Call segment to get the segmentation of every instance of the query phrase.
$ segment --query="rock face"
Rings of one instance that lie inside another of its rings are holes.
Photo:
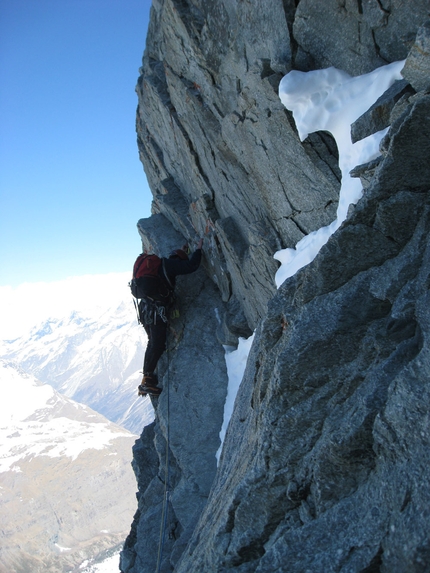
[[[383,2],[376,0],[329,0],[324,3],[324,11],[316,0],[300,0],[294,17],[293,30],[294,39],[298,46],[295,65],[296,69],[308,70],[335,66],[353,75],[360,75],[390,62],[404,59],[414,43],[417,30],[425,22],[429,15],[429,8],[427,0],[417,0],[407,3],[402,0],[390,0]]]
[[[123,573],[158,571],[219,573],[325,572],[430,572],[429,415],[430,161],[430,97],[428,93],[428,2],[326,2],[323,10],[315,0],[261,2],[154,0],[138,93],[137,127],[139,151],[154,196],[152,217],[137,224],[144,246],[165,255],[186,240],[195,245],[197,235],[206,236],[202,269],[179,282],[180,318],[173,321],[168,350],[160,364],[163,392],[155,406],[156,418],[136,443],[134,465],[139,484],[138,510],[120,560]],[[356,75],[405,57],[404,79],[358,120],[352,130],[356,140],[391,124],[378,159],[353,171],[363,181],[364,197],[312,262],[275,291],[273,252],[296,244],[303,236],[334,220],[340,184],[336,147],[329,134],[317,133],[300,143],[293,119],[277,97],[278,82],[287,71],[334,66]],[[255,330],[256,334],[217,468],[215,461],[227,384],[222,344],[233,344]],[[163,505],[169,509],[164,544],[159,544]]]
[[[305,146],[298,141],[288,113],[277,96],[277,87],[282,76],[291,69],[291,46],[282,2],[248,4],[244,2],[157,2],[153,5],[142,72],[138,85],[138,141],[140,154],[154,197],[153,212],[163,214],[186,239],[194,239],[196,233],[210,237],[210,248],[206,250],[208,275],[215,278],[224,300],[238,299],[252,330],[265,313],[267,302],[276,290],[272,278],[277,266],[272,256],[277,249],[294,245],[306,234],[332,221],[335,216],[339,185],[335,148],[329,138],[321,137]]]
[[[134,465],[139,485],[139,504],[133,527],[122,554],[121,566],[124,571],[155,571],[166,479],[169,487],[170,497],[163,570],[170,570],[169,559],[176,561],[183,552],[206,502],[216,470],[215,454],[220,444],[219,436],[227,390],[227,378],[224,350],[218,338],[222,333],[222,316],[228,312],[228,305],[222,301],[218,289],[201,267],[195,274],[177,278],[177,306],[180,316],[171,321],[168,337],[168,350],[159,363],[158,373],[163,392],[154,402],[157,422],[145,428],[134,449]],[[171,250],[175,244],[167,241],[160,247],[162,253]],[[144,229],[145,221],[140,221],[140,228]],[[166,239],[168,231],[159,235]],[[169,470],[166,474],[167,453]]]

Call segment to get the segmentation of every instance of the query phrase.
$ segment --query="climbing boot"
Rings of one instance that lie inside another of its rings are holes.
[[[144,396],[148,395],[153,396],[158,396],[162,393],[162,389],[157,387],[158,380],[156,374],[149,374],[143,376],[142,383],[138,387],[138,396]]]
[[[150,386],[146,384],[142,384],[138,386],[138,396],[142,396],[144,397],[148,395],[151,396],[157,397],[161,394],[162,390],[162,389],[155,386]]]

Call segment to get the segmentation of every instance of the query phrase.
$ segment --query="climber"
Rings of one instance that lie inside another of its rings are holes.
[[[155,304],[147,299],[142,299],[139,304],[140,321],[143,325],[148,337],[148,342],[144,359],[142,383],[138,386],[138,394],[143,396],[148,395],[158,396],[162,390],[158,385],[158,378],[154,371],[161,356],[166,348],[166,344],[168,321],[168,312],[172,302],[176,276],[188,274],[196,271],[200,265],[202,253],[203,239],[199,239],[196,251],[189,258],[186,252],[189,252],[188,245],[184,245],[181,249],[176,249],[166,258],[161,258],[161,264],[158,269],[158,275],[160,287],[166,294],[162,295],[166,302]]]

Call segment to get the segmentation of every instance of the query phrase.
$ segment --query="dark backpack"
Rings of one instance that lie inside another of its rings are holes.
[[[133,269],[133,277],[129,285],[133,296],[138,299],[149,299],[153,301],[157,301],[167,303],[171,297],[172,291],[164,277],[162,261],[156,254],[141,254],[136,260]]]

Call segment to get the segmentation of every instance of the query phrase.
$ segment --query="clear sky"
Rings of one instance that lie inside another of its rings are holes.
[[[129,271],[142,248],[135,222],[150,215],[151,196],[138,155],[135,128],[136,99],[135,88],[145,44],[151,0],[0,0],[0,286],[9,285],[14,287],[25,282],[58,281],[72,276]]]

